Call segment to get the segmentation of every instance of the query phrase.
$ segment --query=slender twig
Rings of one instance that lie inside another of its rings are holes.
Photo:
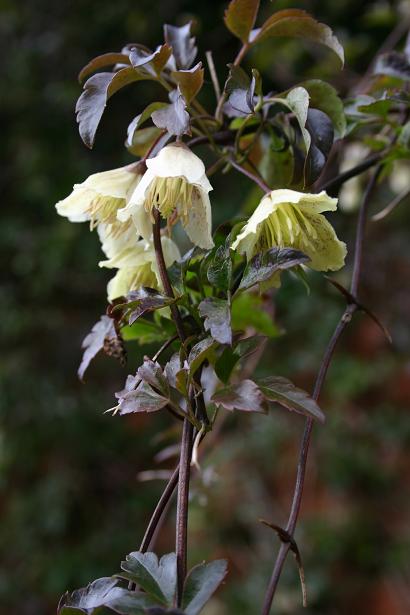
[[[300,449],[295,486],[292,504],[286,528],[286,532],[293,538],[300,510],[303,492],[307,461],[313,425],[313,420],[309,418],[306,421]],[[370,179],[362,200],[357,226],[353,271],[350,291],[352,296],[356,297],[362,266],[362,250],[366,219],[372,193],[382,167],[378,165]],[[313,398],[318,401],[337,343],[358,307],[357,303],[349,303],[338,323],[325,351],[314,387]],[[272,603],[287,554],[290,548],[290,542],[282,542],[276,560],[264,601],[261,615],[269,615]]]
[[[216,98],[218,101],[221,95],[221,91],[220,86],[215,67],[212,51],[207,51],[206,53],[206,57],[211,77],[212,82],[214,89]]]
[[[341,185],[350,179],[366,171],[370,168],[378,163],[386,155],[386,150],[372,155],[362,162],[354,167],[321,184],[316,188],[319,190],[326,190],[324,191],[335,193]]]
[[[234,160],[230,158],[230,164],[237,170],[241,173],[246,176],[259,186],[263,192],[267,193],[271,192],[271,188],[267,185],[263,178],[250,171],[239,164]]]
[[[406,188],[394,198],[393,198],[391,202],[379,212],[372,216],[371,220],[374,222],[379,221],[385,218],[389,214],[406,198],[410,195],[410,188]]]
[[[147,551],[150,547],[152,539],[159,523],[177,485],[179,474],[179,465],[178,465],[171,476],[158,502],[147,527],[139,550],[143,552]]]

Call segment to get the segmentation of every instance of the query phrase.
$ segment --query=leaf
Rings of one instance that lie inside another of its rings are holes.
[[[207,564],[204,563],[196,566],[189,572],[185,580],[182,599],[182,607],[186,615],[198,615],[213,594],[224,579],[227,573],[227,564],[226,560],[216,560]]]
[[[377,57],[373,72],[375,74],[381,74],[404,80],[410,80],[410,62],[405,54],[394,51],[391,51],[386,53],[382,54]]]
[[[156,392],[150,385],[145,382],[140,382],[136,389],[124,393],[122,397],[119,398],[118,413],[121,415],[132,413],[148,412],[146,413],[156,412],[162,409],[169,404],[170,399]]]
[[[143,318],[139,318],[132,326],[125,326],[121,328],[121,332],[122,336],[125,341],[136,341],[141,345],[152,344],[150,343],[165,341],[168,336],[168,332],[163,330],[154,322],[149,321]]]
[[[221,344],[232,344],[232,339],[230,306],[228,301],[221,299],[210,297],[205,299],[199,304],[198,309],[201,316],[204,320],[204,326],[206,330],[210,332],[213,338]]]
[[[207,277],[210,284],[226,292],[230,290],[232,275],[232,262],[231,251],[228,244],[217,247],[210,259],[207,270]]]
[[[139,72],[132,67],[126,67],[114,73],[110,72],[104,72],[98,73],[89,78],[84,85],[84,90],[77,102],[76,107],[77,121],[79,125],[80,136],[87,147],[92,148],[94,143],[95,135],[100,121],[109,98],[120,89],[133,82],[154,78],[147,74],[143,74]]]
[[[184,70],[172,71],[171,75],[179,87],[181,93],[188,104],[194,99],[203,86],[204,76],[204,70],[201,61],[192,68]]]
[[[310,106],[323,111],[332,121],[334,128],[336,137],[340,139],[344,137],[346,132],[346,120],[343,103],[335,89],[328,83],[318,79],[312,79],[299,84],[309,93],[310,102]]]
[[[232,329],[245,331],[250,328],[271,338],[278,337],[280,332],[269,314],[264,308],[264,301],[258,294],[242,293],[233,299],[231,311]]]
[[[100,55],[92,59],[87,65],[83,67],[78,76],[79,83],[83,83],[84,79],[94,72],[103,68],[117,64],[123,64],[130,65],[130,60],[128,55],[123,53],[118,53],[112,52]]]
[[[218,377],[223,383],[227,383],[236,364],[241,360],[252,354],[266,342],[267,338],[263,336],[253,336],[241,340],[232,348],[227,347],[215,363],[215,372]]]
[[[295,115],[301,131],[307,152],[309,151],[311,140],[310,134],[306,128],[306,123],[308,115],[309,101],[309,95],[306,89],[302,87],[297,87],[291,90],[290,90],[283,102]]]
[[[207,360],[211,363],[213,361],[213,357],[215,349],[216,349],[217,343],[212,337],[208,337],[194,345],[191,350],[188,357],[188,363],[190,368],[191,374],[194,374],[203,362]]]
[[[165,555],[158,561],[157,555],[151,552],[145,553],[137,552],[133,552],[126,556],[126,560],[121,563],[122,570],[128,573],[126,578],[131,580],[142,588],[151,596],[166,606],[172,606],[176,588],[177,572],[176,553],[170,553]]]
[[[319,43],[329,48],[337,55],[340,60],[342,65],[344,64],[344,53],[343,48],[337,38],[328,26],[317,21],[303,10],[297,9],[286,9],[277,12],[267,19],[261,28],[252,31],[250,38],[251,42],[254,44],[273,36],[302,38],[314,42]]]
[[[211,400],[218,405],[222,405],[226,409],[231,411],[238,410],[248,412],[267,413],[267,406],[265,401],[265,397],[257,385],[252,380],[246,379],[239,383],[228,386],[220,390],[214,394]]]
[[[104,314],[97,323],[95,323],[90,332],[83,340],[82,345],[84,352],[81,363],[78,370],[78,377],[83,381],[84,374],[91,361],[101,350],[123,361],[125,357],[124,348],[121,340],[117,334],[115,326],[115,320]]]
[[[135,133],[142,124],[151,117],[152,113],[158,110],[167,106],[167,103],[161,102],[153,102],[148,105],[143,111],[143,112],[135,117],[128,126],[127,133],[126,147],[130,148],[133,146],[134,138]]]
[[[184,134],[190,134],[190,116],[186,109],[186,102],[178,86],[177,94],[174,101],[164,107],[153,112],[151,116],[152,120],[156,126],[165,130],[171,135],[180,136]]]
[[[262,379],[256,381],[262,393],[267,401],[276,402],[288,409],[292,410],[309,417],[317,420],[322,423],[325,421],[325,416],[315,400],[305,391],[296,387],[292,382],[285,378],[272,376]]]
[[[130,61],[133,67],[136,68],[142,67],[155,76],[159,76],[169,59],[172,53],[172,49],[169,45],[165,44],[160,46],[151,54],[139,48],[135,47],[131,49],[129,56]]]
[[[334,134],[333,125],[329,117],[323,112],[317,109],[310,108],[308,112],[306,127],[311,137],[311,144],[306,158],[305,167],[305,181],[310,185],[318,178],[325,164],[334,140]]]
[[[246,72],[240,66],[230,65],[230,70],[228,78],[225,85],[225,91],[228,96],[228,100],[224,107],[225,113],[230,117],[238,116],[243,117],[253,113],[254,111],[254,97],[256,85],[256,79],[255,75],[250,79]]]
[[[282,248],[274,247],[266,251],[258,254],[251,259],[245,268],[241,282],[239,286],[240,290],[248,289],[256,284],[266,282],[279,271],[285,270],[307,262],[310,260],[308,256],[297,250],[290,248]]]
[[[169,396],[169,388],[167,380],[164,375],[161,367],[158,362],[155,362],[146,356],[143,365],[138,368],[137,372],[137,376],[143,381],[156,389],[163,395],[168,398]]]
[[[153,602],[151,598],[145,594],[138,592],[131,592],[123,588],[117,586],[119,580],[112,577],[107,577],[95,580],[86,587],[65,595],[60,602],[58,609],[59,615],[65,615],[74,614],[79,612],[86,613],[93,613],[95,609],[102,607],[107,607],[122,615],[143,615],[147,607],[153,606]]]
[[[259,7],[259,0],[231,0],[231,1],[228,7],[225,11],[224,20],[226,27],[237,37],[244,43],[247,43],[249,39],[249,35],[255,23]]]
[[[146,313],[154,311],[170,305],[178,300],[164,296],[156,290],[145,287],[141,287],[140,289],[130,292],[127,297],[127,303],[117,305],[115,309],[123,309],[127,315],[129,320],[129,324],[132,325],[139,318]]]
[[[178,27],[167,24],[164,25],[164,35],[166,43],[172,47],[173,54],[177,68],[183,69],[187,69],[191,67],[194,61],[198,51],[195,42],[195,38],[191,36],[191,30],[192,22],[190,22],[181,27]]]

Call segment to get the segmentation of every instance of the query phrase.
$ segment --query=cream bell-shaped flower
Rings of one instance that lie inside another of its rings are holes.
[[[337,270],[343,267],[346,254],[346,245],[338,239],[332,226],[321,213],[325,211],[334,211],[337,207],[337,199],[329,197],[324,190],[317,194],[302,193],[287,189],[277,189],[267,194],[262,200],[232,245],[232,249],[246,255],[248,260],[258,253],[276,246],[280,248],[289,247],[299,250],[311,258],[307,266],[318,271]],[[271,280],[271,285],[279,286],[280,280],[279,274]]]
[[[162,290],[162,284],[156,260],[155,250],[152,241],[141,239],[132,247],[124,250],[108,260],[99,262],[99,267],[118,268],[118,272],[109,282],[107,288],[108,300],[111,302],[118,297],[125,296],[130,292],[144,286],[160,290]],[[166,267],[170,267],[173,263],[181,258],[180,252],[176,244],[170,238],[163,236],[161,241]]]
[[[188,236],[193,243],[201,248],[208,249],[213,247],[212,231],[211,207],[208,193],[213,189],[205,173],[205,167],[201,159],[197,156],[187,147],[179,142],[165,146],[156,157],[147,159],[147,170],[130,198],[128,205],[118,211],[118,219],[124,222],[132,218],[138,233],[147,240],[152,235],[152,225],[154,221],[153,212],[154,208],[158,209],[162,218],[166,219],[169,226],[180,220]]]
[[[125,206],[138,184],[142,176],[137,165],[133,164],[127,166],[90,175],[83,183],[74,185],[72,193],[67,197],[56,204],[57,211],[61,216],[65,216],[72,222],[82,222],[89,221],[91,230],[101,223],[106,224],[117,224],[117,210]]]

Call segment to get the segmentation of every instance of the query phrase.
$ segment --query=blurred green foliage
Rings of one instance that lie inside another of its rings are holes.
[[[111,101],[92,152],[86,151],[78,136],[73,110],[79,91],[76,75],[90,57],[135,41],[153,46],[162,41],[162,22],[180,23],[195,15],[201,55],[211,47],[222,68],[234,55],[237,43],[222,26],[223,2],[101,0],[97,4],[79,0],[28,0],[24,3],[0,0],[0,31],[3,44],[2,139],[2,223],[0,227],[0,253],[3,266],[0,293],[1,330],[0,533],[0,615],[46,615],[54,613],[61,592],[115,571],[123,555],[137,547],[162,483],[140,483],[137,472],[155,467],[152,457],[172,441],[172,434],[157,435],[172,426],[167,417],[112,418],[102,412],[113,405],[113,392],[121,388],[127,371],[105,357],[95,361],[84,386],[75,379],[82,339],[104,308],[106,274],[96,267],[100,257],[97,238],[89,234],[85,225],[71,225],[57,216],[52,205],[92,172],[117,167],[132,160],[122,146],[128,121],[149,102],[152,85],[135,86]],[[402,615],[409,610],[409,520],[410,370],[408,317],[410,302],[409,214],[405,204],[390,217],[370,229],[365,260],[364,298],[386,322],[396,342],[390,348],[374,324],[360,315],[341,344],[329,375],[322,405],[329,415],[326,425],[316,429],[298,538],[306,570],[310,613],[361,613]],[[194,480],[190,538],[192,563],[203,558],[227,556],[231,565],[228,582],[206,613],[257,613],[277,546],[277,537],[256,522],[260,516],[281,524],[288,510],[303,419],[278,411],[266,417],[227,416],[222,431],[211,440],[201,474]],[[340,72],[330,54],[294,41],[269,41],[255,51],[255,60],[273,91],[307,78],[328,78],[344,96],[365,70],[372,57],[402,16],[407,3],[343,0],[331,4],[322,0],[290,3],[282,0],[275,7],[302,7],[333,28],[346,46],[346,71]],[[343,306],[342,298],[318,275],[312,276],[310,296],[299,282],[288,278],[275,301],[275,325],[287,334],[272,340],[260,370],[290,376],[304,387],[310,388],[324,347]],[[249,184],[241,178],[230,184],[229,199],[223,192],[224,178],[215,181],[213,208],[216,223],[239,211]],[[290,557],[280,589],[277,613],[302,612],[296,567]],[[338,219],[338,235],[352,241],[353,214],[343,214]],[[159,538],[158,551],[165,552],[173,548],[172,517]],[[379,189],[375,210],[390,198],[389,188]],[[142,350],[130,351],[129,372],[138,364]]]

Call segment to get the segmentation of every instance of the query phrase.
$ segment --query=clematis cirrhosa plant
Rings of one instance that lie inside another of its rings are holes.
[[[144,286],[162,291],[162,285],[157,263],[153,242],[141,238],[133,247],[129,247],[118,253],[108,260],[100,261],[99,266],[109,268],[118,268],[118,273],[108,282],[107,289],[108,300],[111,302],[119,297],[125,296],[130,292]],[[163,235],[161,242],[166,266],[170,267],[173,263],[181,258],[179,250],[177,246],[173,240]]]
[[[180,220],[190,240],[196,245],[205,249],[210,249],[214,245],[211,233],[212,229],[211,207],[208,193],[213,189],[205,173],[205,167],[201,159],[182,143],[174,143],[164,147],[157,156],[146,160],[147,170],[135,190],[126,206],[118,210],[118,219],[123,222],[132,218],[138,233],[145,239],[149,239],[152,233],[153,215],[153,208],[157,209],[170,227]]]
[[[338,239],[332,226],[323,215],[323,211],[335,211],[337,207],[337,199],[329,197],[324,190],[318,194],[304,193],[287,189],[278,189],[272,191],[263,197],[260,203],[232,244],[232,249],[246,255],[248,260],[258,253],[265,251],[273,247],[297,249],[307,255],[310,260],[306,266],[318,271],[337,270],[343,267],[346,254],[346,245]],[[268,286],[280,286],[280,280],[279,272],[269,282]]]

